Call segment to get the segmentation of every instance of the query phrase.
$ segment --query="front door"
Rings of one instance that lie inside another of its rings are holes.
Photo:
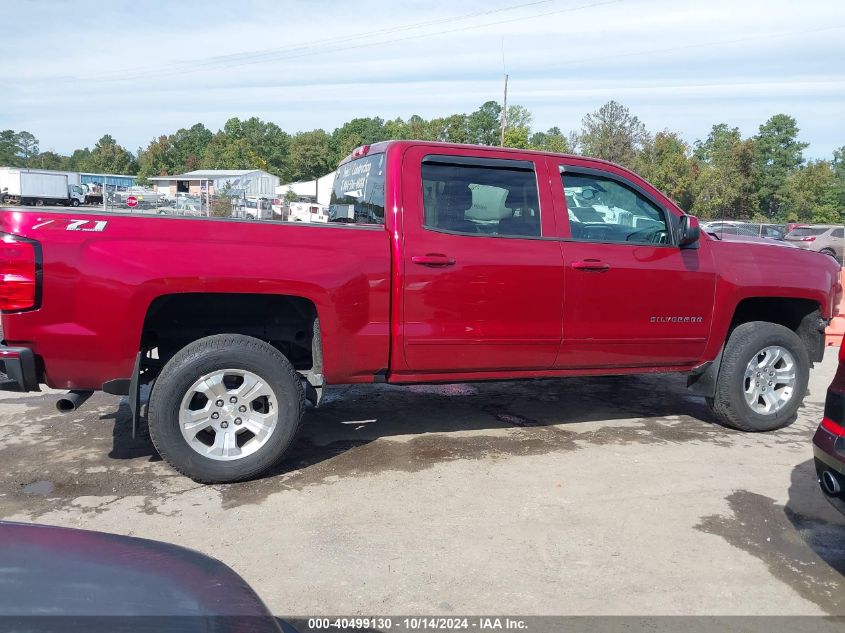
[[[649,192],[647,184],[616,168],[599,169],[581,167],[549,160],[556,175],[554,196],[562,217],[568,221],[568,236],[563,243],[566,294],[564,304],[563,340],[557,366],[562,368],[591,367],[675,366],[692,363],[701,358],[711,326],[715,286],[715,274],[709,250],[705,248],[680,248],[676,243],[675,229],[679,215],[666,201]]]
[[[545,369],[553,367],[560,343],[563,299],[563,270],[559,241],[543,238],[555,232],[550,188],[538,186],[538,165],[532,160],[512,160],[512,154],[478,151],[476,156],[444,148],[410,148],[403,161],[403,203],[404,209],[403,312],[404,358],[411,373],[437,373]]]

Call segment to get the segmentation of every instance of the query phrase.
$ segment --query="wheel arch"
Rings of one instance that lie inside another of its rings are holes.
[[[756,321],[769,322],[784,326],[797,334],[806,347],[811,365],[822,360],[824,352],[824,330],[826,322],[821,315],[821,306],[818,301],[806,298],[761,296],[743,298],[735,306],[727,330],[724,335],[717,355],[715,359],[698,367],[688,376],[688,388],[694,393],[708,397],[714,396],[725,344],[735,329],[745,323]]]
[[[144,317],[139,346],[142,357],[142,371],[159,369],[182,348],[196,340],[218,334],[243,334],[266,342],[280,351],[298,371],[309,377],[317,376],[321,384],[324,371],[323,344],[319,310],[316,302],[303,296],[288,294],[199,292],[195,293],[176,293],[159,295],[150,302]]]

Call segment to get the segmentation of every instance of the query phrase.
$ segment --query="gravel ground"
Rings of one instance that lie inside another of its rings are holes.
[[[135,535],[186,545],[220,559],[244,576],[277,614],[626,614],[630,615],[845,614],[845,520],[820,497],[812,467],[810,438],[821,416],[825,391],[837,364],[831,349],[811,375],[811,391],[796,423],[774,434],[744,434],[716,425],[703,400],[685,392],[683,376],[670,375],[407,387],[377,386],[331,389],[322,408],[308,411],[305,429],[288,459],[270,476],[255,482],[224,486],[201,486],[175,473],[160,460],[146,438],[132,439],[126,401],[99,393],[78,412],[60,416],[53,407],[59,391],[37,394],[0,393],[0,517]]]

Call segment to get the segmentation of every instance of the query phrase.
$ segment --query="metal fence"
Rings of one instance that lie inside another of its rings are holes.
[[[211,217],[260,221],[281,222],[288,220],[285,208],[278,199],[242,197],[241,198],[219,195],[179,193],[172,195],[161,194],[153,190],[137,188],[131,188],[124,191],[108,192],[104,204],[98,205],[105,213],[111,213],[195,217]],[[95,205],[91,210],[98,210]]]

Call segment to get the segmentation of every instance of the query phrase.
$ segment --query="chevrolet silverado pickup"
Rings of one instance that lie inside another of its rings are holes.
[[[135,425],[144,411],[138,400],[142,385],[151,386],[145,417],[155,449],[176,469],[200,482],[230,482],[258,476],[280,460],[296,435],[307,399],[318,404],[325,386],[355,383],[399,384],[673,372],[686,373],[690,390],[706,398],[718,421],[746,431],[771,431],[792,422],[805,395],[811,364],[823,357],[823,330],[841,296],[838,264],[831,258],[753,237],[709,235],[663,193],[627,169],[598,159],[531,151],[410,141],[393,141],[357,148],[337,169],[327,223],[265,223],[217,218],[152,217],[27,210],[0,210],[0,305],[3,329],[0,363],[14,389],[38,390],[40,384],[70,391],[58,406],[72,410],[95,390],[128,397]]]

